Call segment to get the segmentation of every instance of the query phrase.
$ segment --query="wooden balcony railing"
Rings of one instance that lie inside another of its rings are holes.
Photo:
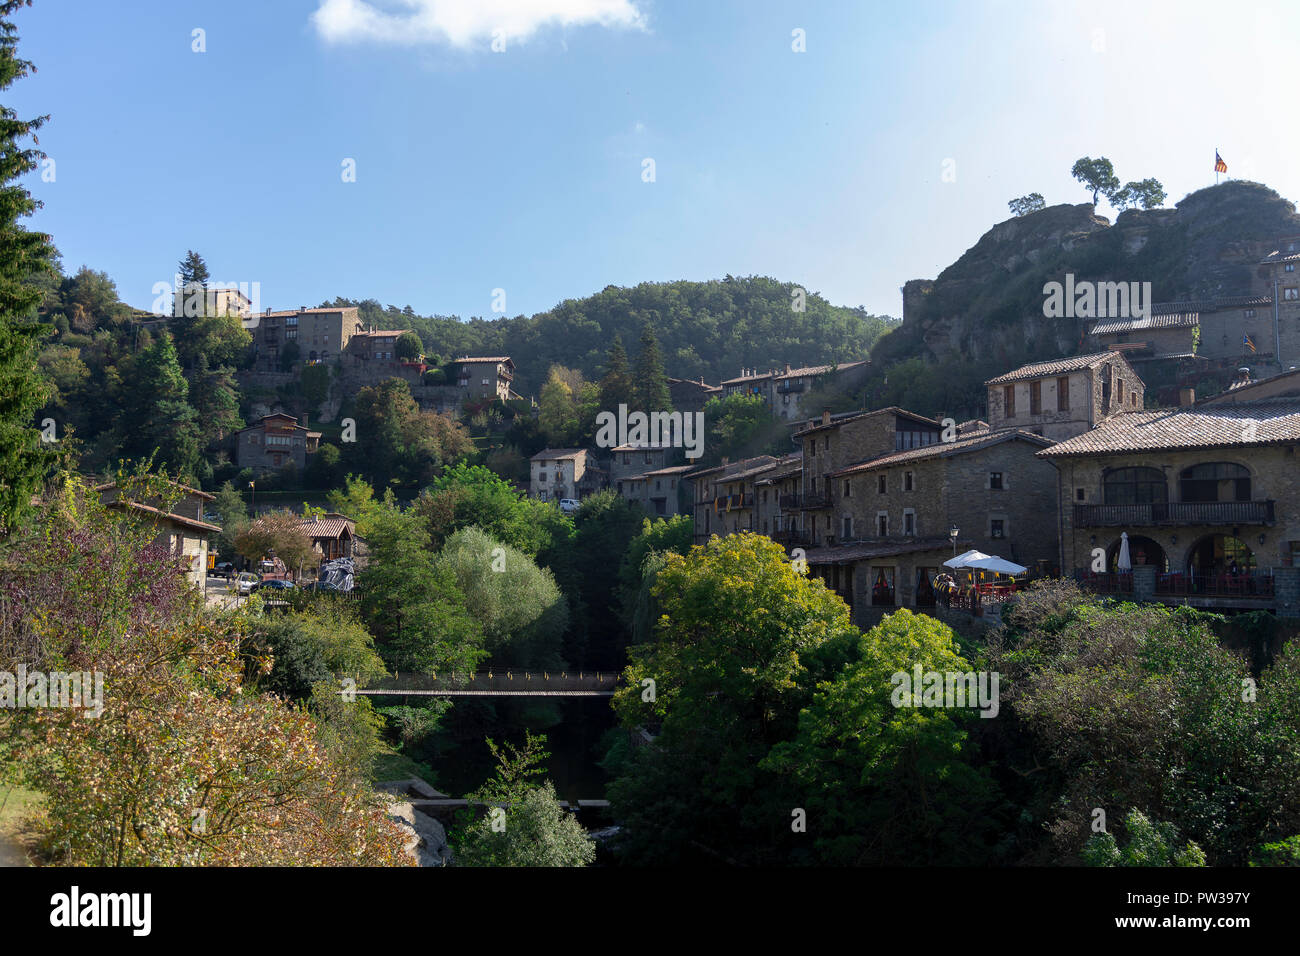
[[[1142,504],[1109,505],[1105,504],[1074,504],[1074,525],[1079,528],[1102,527],[1136,527],[1160,525],[1272,525],[1275,521],[1275,502],[1271,500],[1238,502],[1162,502]]]

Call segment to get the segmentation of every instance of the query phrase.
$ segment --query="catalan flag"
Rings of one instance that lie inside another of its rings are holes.
[[[1225,162],[1224,163],[1216,148],[1215,173],[1227,173],[1228,168]]]
[[[1249,349],[1252,353],[1256,352],[1256,347],[1252,339],[1248,334],[1243,334],[1243,346]]]

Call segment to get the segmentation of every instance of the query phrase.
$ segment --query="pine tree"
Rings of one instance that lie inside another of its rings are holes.
[[[605,376],[600,380],[600,408],[616,413],[620,404],[625,404],[631,409],[635,399],[628,359],[620,337],[616,336],[608,354]]]
[[[191,283],[197,283],[206,287],[210,279],[209,271],[203,258],[200,254],[192,250],[187,250],[187,254],[178,264],[182,288]]]
[[[196,473],[199,457],[199,430],[196,411],[189,403],[189,388],[179,364],[172,337],[164,331],[150,347],[139,354],[134,363],[134,375],[126,389],[126,399],[117,426],[122,457],[144,459],[156,453],[155,463],[167,466],[172,475],[191,477]]]
[[[640,348],[633,383],[633,389],[637,410],[647,412],[671,410],[671,400],[666,377],[657,341],[652,327],[647,323],[643,328],[640,338]]]
[[[34,310],[44,294],[32,277],[53,272],[56,253],[48,235],[27,230],[17,220],[30,216],[41,204],[15,181],[35,168],[46,155],[38,149],[23,149],[19,142],[30,134],[35,145],[40,146],[35,133],[49,119],[45,115],[23,122],[11,108],[0,106],[0,188],[0,534],[8,532],[18,524],[56,459],[54,449],[43,441],[33,418],[48,396],[48,386],[38,369],[35,356],[37,341],[48,329],[34,320]],[[9,17],[31,0],[5,0],[0,3],[0,90],[8,89],[16,80],[25,77],[35,66],[16,56],[18,34]]]

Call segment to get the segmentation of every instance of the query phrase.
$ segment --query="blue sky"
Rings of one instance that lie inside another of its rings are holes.
[[[53,183],[32,175],[28,186],[46,204],[33,223],[54,235],[69,272],[84,264],[112,275],[124,300],[146,309],[188,247],[203,253],[216,280],[259,283],[262,307],[289,308],[341,295],[412,307],[420,313],[492,316],[493,289],[505,289],[507,314],[529,314],[613,284],[758,273],[800,283],[840,304],[898,315],[903,281],[934,276],[1007,214],[1006,200],[1037,190],[1051,203],[1087,201],[1068,169],[1080,155],[1108,155],[1122,180],[1158,177],[1174,202],[1211,182],[1216,145],[1235,176],[1265,182],[1291,200],[1300,198],[1300,129],[1291,104],[1300,4],[962,2],[877,3],[627,0],[128,0],[41,0],[17,15],[21,50],[40,70],[5,94],[19,114],[52,113],[40,143],[55,162]],[[356,160],[356,182],[341,179],[345,159]],[[791,50],[796,28],[806,35],[806,53]],[[202,28],[206,52],[193,52],[193,30]],[[655,162],[655,182],[643,182],[644,159]],[[491,50],[494,29],[506,41],[503,53]]]

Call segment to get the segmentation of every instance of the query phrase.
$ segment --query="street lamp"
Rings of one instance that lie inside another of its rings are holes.
[[[255,481],[250,481],[249,486],[251,490],[251,503],[250,507],[254,518],[256,514],[255,509]]]
[[[954,558],[956,555],[956,549],[959,532],[958,527],[954,525],[950,527],[948,535],[952,543]]]

